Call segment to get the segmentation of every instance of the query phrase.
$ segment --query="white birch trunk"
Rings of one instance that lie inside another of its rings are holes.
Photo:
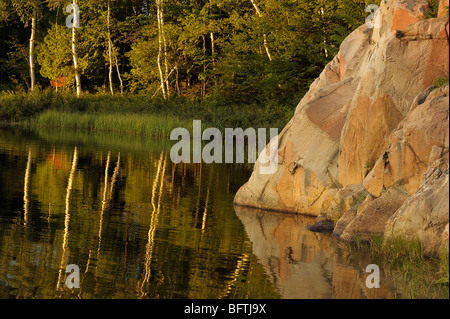
[[[74,15],[74,19],[72,29],[72,52],[74,68],[74,72],[76,84],[76,93],[78,98],[82,93],[81,88],[81,78],[80,73],[78,67],[78,58],[76,48],[76,26],[78,25],[79,21],[75,21],[79,18],[78,17],[75,13]],[[73,0],[73,3],[74,9],[77,4],[77,0]]]
[[[36,35],[37,23],[37,13],[36,9],[33,9],[33,12],[31,20],[31,34],[29,44],[29,56],[30,78],[30,87],[31,91],[34,91],[35,87],[36,80],[35,76],[35,72],[34,51]]]
[[[157,11],[158,31],[158,43],[159,41],[158,52],[157,63],[160,76],[161,85],[160,83],[162,93],[164,99],[167,99],[167,94],[165,85],[165,81],[161,62],[163,51],[162,46],[163,48],[162,29],[162,8],[161,4],[163,0],[156,0]]]
[[[110,16],[111,12],[110,7],[110,0],[108,0],[107,24],[108,42],[108,48],[109,68],[109,84],[111,95],[114,96],[114,88],[112,79],[113,73],[113,69],[112,50],[112,45],[110,27]]]
[[[163,43],[164,57],[165,80],[165,82],[167,97],[170,97],[169,72],[168,57],[167,48],[167,44],[165,35],[164,20],[164,0],[161,0],[161,27]]]
[[[116,69],[118,77],[120,84],[120,89],[122,95],[123,93],[123,81],[121,76],[119,67],[118,63],[117,54],[115,56],[115,61]]]
[[[272,57],[269,45],[267,40],[267,36],[264,32],[263,36],[263,40],[266,53],[269,59],[269,61],[272,61]],[[250,0],[257,13],[257,14],[261,19],[262,15],[262,14],[260,10],[255,1],[256,0]]]
[[[210,32],[211,45],[212,59],[213,71],[215,71],[215,40],[214,33],[212,32]],[[215,74],[214,75],[214,81],[216,87],[217,85],[217,80]]]

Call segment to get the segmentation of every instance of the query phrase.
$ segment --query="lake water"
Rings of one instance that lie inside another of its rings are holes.
[[[367,258],[349,258],[349,250],[331,235],[312,233],[304,228],[315,220],[306,216],[257,211],[233,206],[233,196],[251,175],[251,168],[247,165],[172,164],[169,154],[172,142],[124,136],[51,130],[27,131],[9,127],[0,128],[0,298],[193,298],[197,299],[240,298],[393,298],[401,296],[400,289],[389,281],[379,289],[369,289],[365,286]],[[66,266],[76,264],[80,271],[80,289],[66,288]]]

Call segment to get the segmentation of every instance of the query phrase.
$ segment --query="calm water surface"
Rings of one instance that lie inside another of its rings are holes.
[[[234,194],[251,175],[251,168],[244,165],[172,164],[169,154],[172,143],[167,141],[53,130],[28,131],[0,126],[0,298],[279,298],[395,298],[400,294],[394,286],[388,285],[381,289],[366,289],[365,284],[364,262],[358,265],[346,258],[347,253],[331,235],[311,233],[304,228],[315,220],[309,217],[258,211],[232,206]],[[65,267],[74,263],[80,267],[80,289],[67,289]]]

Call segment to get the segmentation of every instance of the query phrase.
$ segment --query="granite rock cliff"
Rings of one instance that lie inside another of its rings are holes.
[[[449,77],[449,28],[447,12],[448,1],[441,0],[438,18],[425,19],[425,14],[428,8],[428,1],[416,1],[383,0],[379,10],[380,22],[370,29],[365,24],[352,32],[343,42],[337,55],[326,67],[300,102],[292,119],[279,135],[278,168],[274,175],[259,175],[260,162],[256,163],[252,176],[236,195],[234,204],[265,209],[318,216],[310,230],[332,230],[343,239],[350,240],[377,234],[420,239],[430,253],[436,251],[443,245],[448,246],[448,207],[449,91],[448,84],[436,88],[436,79]]]

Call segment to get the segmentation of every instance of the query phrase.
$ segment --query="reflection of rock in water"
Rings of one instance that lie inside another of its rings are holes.
[[[329,235],[310,232],[305,227],[314,222],[314,218],[305,216],[261,211],[249,208],[235,206],[235,212],[244,225],[248,235],[253,244],[253,252],[264,267],[272,282],[276,287],[282,298],[295,299],[388,297],[383,289],[370,290],[365,287],[365,275],[359,271],[340,262],[337,253],[338,249],[334,238]]]
[[[265,268],[272,281],[276,286],[283,298],[332,298],[332,280],[333,263],[328,244],[323,235],[310,232],[305,229],[307,223],[311,224],[314,220],[308,217],[293,215],[259,211],[241,207],[236,207],[237,215],[243,223],[250,239],[253,243],[253,251]]]

